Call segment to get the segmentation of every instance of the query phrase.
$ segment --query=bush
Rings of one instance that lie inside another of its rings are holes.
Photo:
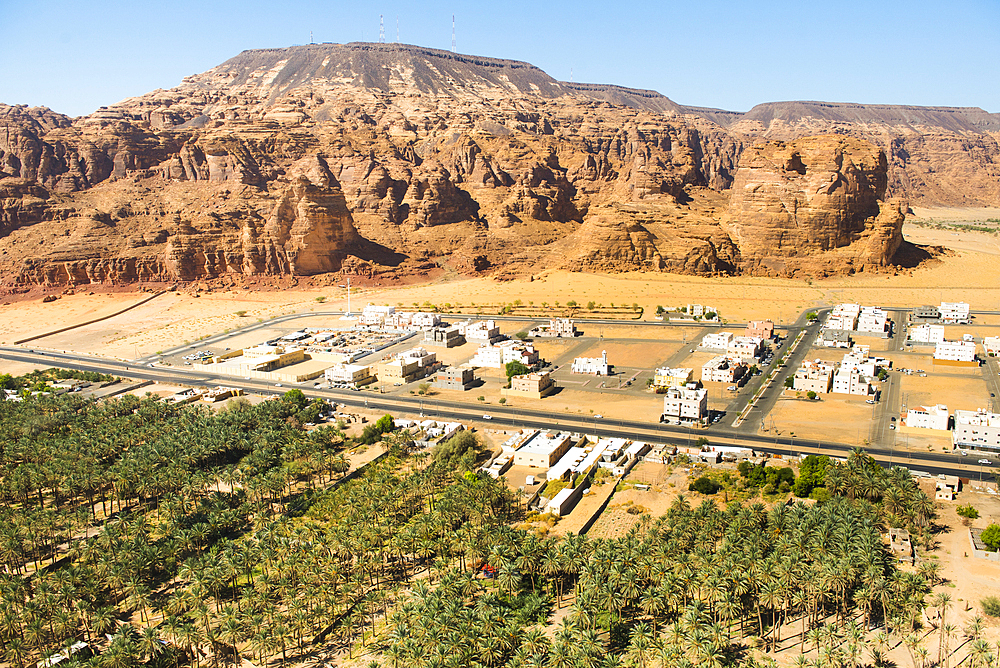
[[[993,617],[1000,617],[1000,597],[992,596],[987,596],[980,600],[980,604],[984,614]]]
[[[589,301],[587,305],[587,309],[591,311],[595,310],[597,304],[593,301]]]
[[[965,518],[972,520],[979,518],[979,512],[970,504],[968,505],[958,506],[957,511],[958,515]]]
[[[1000,550],[1000,525],[993,523],[988,526],[981,534],[981,540],[994,551]]]
[[[461,431],[445,442],[434,447],[433,457],[436,462],[451,468],[460,466],[466,470],[471,469],[478,455],[482,449],[482,443],[477,435],[469,431]]]
[[[818,503],[823,503],[829,501],[831,497],[830,491],[825,487],[816,487],[809,493],[809,498],[816,501]]]
[[[784,387],[787,388],[791,389],[793,387],[794,383],[794,377],[792,376],[787,377],[784,382]]]
[[[629,507],[626,511],[629,514],[636,515],[648,513],[649,509],[641,505],[636,504]]]
[[[810,400],[815,400],[817,396],[817,392],[811,390],[806,393],[807,398]]]
[[[715,494],[722,486],[706,476],[702,476],[689,484],[688,491],[693,491],[707,495]]]

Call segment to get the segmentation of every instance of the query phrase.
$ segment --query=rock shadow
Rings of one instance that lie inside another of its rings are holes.
[[[939,246],[914,244],[904,240],[901,244],[892,258],[891,263],[901,268],[910,269],[915,268],[928,261],[937,259],[941,256],[949,254],[949,252],[946,248]]]

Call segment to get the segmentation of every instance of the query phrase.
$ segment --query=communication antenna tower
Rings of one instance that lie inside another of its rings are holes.
[[[573,68],[571,66],[570,80],[571,84],[574,80]]]
[[[310,44],[314,44],[313,33],[313,31],[310,31]]]
[[[398,16],[397,14],[396,21],[396,43],[400,43],[399,32],[399,21]]]
[[[455,16],[453,13],[452,20],[452,39],[451,50],[453,53],[457,52],[456,44],[455,27]]]
[[[384,22],[383,15],[380,14],[380,20],[379,39],[379,43],[385,43],[384,26]]]

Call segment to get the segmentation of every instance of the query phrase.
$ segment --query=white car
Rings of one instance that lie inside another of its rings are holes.
[[[597,414],[593,416],[595,417],[593,418],[598,419],[603,419],[603,415],[599,414]]]
[[[492,419],[491,415],[485,414],[482,417],[483,420],[490,420]]]
[[[737,391],[737,389],[738,389],[736,385],[732,385],[727,388],[728,391]]]
[[[979,459],[978,462],[979,464],[990,465],[992,462],[990,460],[986,459]]]

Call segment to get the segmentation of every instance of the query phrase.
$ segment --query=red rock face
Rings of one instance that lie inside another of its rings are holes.
[[[949,138],[963,132],[972,155],[974,129],[950,125],[893,143],[888,129],[872,144],[850,140],[812,139],[744,151],[744,147],[787,130],[790,140],[835,122],[837,134],[874,131],[872,119],[804,121],[808,109],[737,114],[681,107],[655,92],[560,82],[527,64],[399,45],[352,44],[249,51],[170,90],[130,99],[76,120],[42,109],[0,107],[0,283],[63,283],[291,276],[343,272],[390,276],[420,275],[443,266],[459,272],[521,273],[553,268],[605,271],[649,270],[699,274],[740,273],[801,275],[889,269],[899,240],[900,206],[879,203],[884,196],[945,191],[941,180],[925,186],[908,153],[922,136],[921,156],[955,154]],[[975,193],[989,194],[990,135],[984,130]],[[987,114],[974,120],[983,128],[993,122]]]

